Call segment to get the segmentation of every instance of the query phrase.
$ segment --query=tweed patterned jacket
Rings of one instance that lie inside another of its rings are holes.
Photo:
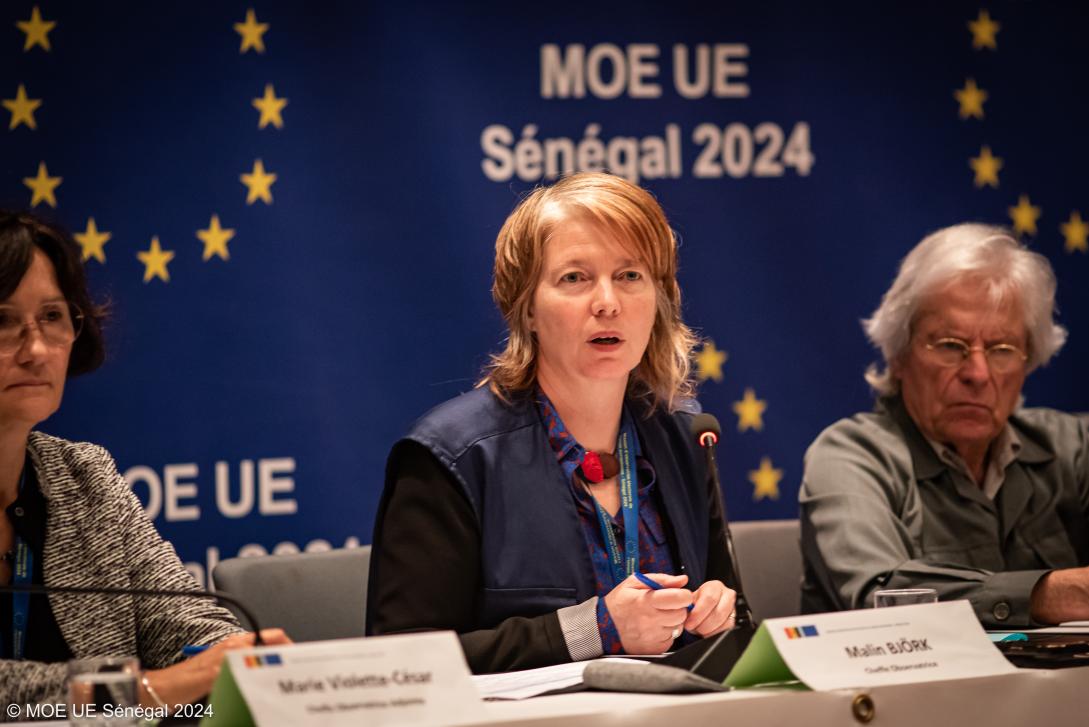
[[[68,586],[192,590],[198,585],[182,565],[172,545],[161,538],[107,452],[99,446],[68,441],[35,432],[30,435],[28,448],[48,509],[43,559],[44,582],[48,586]],[[137,655],[145,669],[163,668],[181,659],[180,650],[185,644],[210,644],[241,630],[233,616],[210,600],[62,594],[50,594],[50,604],[61,632],[74,656]],[[65,663],[48,664],[30,661],[0,660],[0,703],[65,702]]]

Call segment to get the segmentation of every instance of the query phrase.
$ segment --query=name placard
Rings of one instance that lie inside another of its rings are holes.
[[[768,619],[762,623],[749,647],[727,678],[726,685],[737,686],[796,679],[813,689],[819,690],[945,680],[1010,673],[1016,670],[992,644],[966,600],[932,604],[861,610],[784,618]]]
[[[320,724],[331,727],[367,724],[442,725],[483,720],[484,712],[478,690],[474,686],[457,637],[453,632],[428,633],[327,641],[279,647],[271,646],[230,652],[210,700],[215,717],[206,724],[253,724],[268,727]]]

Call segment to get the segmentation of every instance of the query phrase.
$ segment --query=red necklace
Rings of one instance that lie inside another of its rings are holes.
[[[614,477],[619,473],[619,462],[612,453],[602,452],[586,451],[580,464],[580,470],[584,478],[592,485]]]

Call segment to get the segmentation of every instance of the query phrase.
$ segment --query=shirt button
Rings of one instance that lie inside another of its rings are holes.
[[[1010,615],[1010,608],[1009,604],[1003,601],[995,604],[992,609],[992,613],[995,618],[1000,621],[1004,621],[1008,619]]]
[[[18,517],[22,517],[24,515],[24,511],[22,507],[17,506],[14,510],[14,514]]]

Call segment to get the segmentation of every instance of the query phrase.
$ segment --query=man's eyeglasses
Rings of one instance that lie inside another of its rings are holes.
[[[1028,357],[1021,349],[1011,344],[1001,343],[987,347],[977,346],[973,347],[963,340],[955,338],[943,338],[931,343],[926,343],[925,347],[934,362],[944,367],[960,367],[975,351],[983,352],[992,372],[1002,374],[1011,372],[1022,366]]]
[[[44,340],[48,345],[59,347],[72,344],[83,328],[84,315],[76,305],[64,302],[45,304],[29,321],[27,316],[11,306],[0,305],[0,353],[10,354],[20,349],[24,342],[26,333],[31,326],[36,327]]]

